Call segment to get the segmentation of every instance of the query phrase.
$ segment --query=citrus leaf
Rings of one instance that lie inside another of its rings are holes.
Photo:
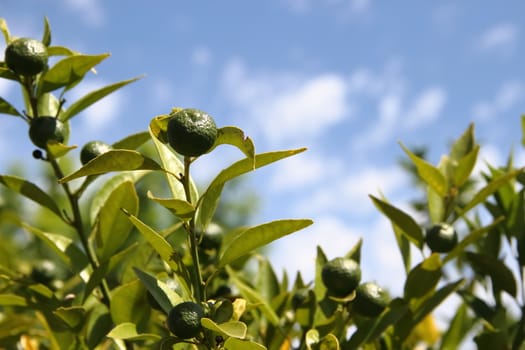
[[[279,318],[273,309],[256,290],[251,287],[245,283],[239,278],[237,277],[237,273],[232,269],[226,265],[226,270],[228,273],[230,278],[235,285],[239,290],[241,295],[249,302],[258,306],[263,314],[266,318],[273,326],[277,326],[279,323]]]
[[[27,302],[26,298],[13,294],[0,294],[0,305],[5,306],[28,306],[28,302]]]
[[[61,46],[49,46],[47,49],[49,57],[50,56],[69,56],[78,55],[79,53],[70,49],[70,48],[65,47]]]
[[[442,271],[441,269],[442,265],[439,254],[433,254],[424,260],[410,271],[405,282],[404,291],[405,298],[408,300],[414,298],[421,298],[434,290],[442,275]]]
[[[453,143],[450,154],[450,158],[458,162],[473,151],[476,146],[474,132],[474,125],[475,124],[471,123],[462,135]]]
[[[114,324],[119,324],[127,322],[138,324],[144,320],[149,314],[150,308],[143,306],[146,299],[146,291],[141,282],[137,279],[127,283],[120,284],[119,286],[112,290],[111,295],[110,313]]]
[[[253,166],[253,160],[249,158],[246,158],[235,163],[220,172],[214,179],[200,198],[197,204],[198,209],[197,222],[205,229],[212,219],[218,204],[220,196],[225,184],[229,181],[239,176],[282,159],[289,157],[307,150],[304,148],[292,150],[264,153],[255,155],[255,166]]]
[[[187,221],[193,218],[195,211],[194,206],[190,203],[184,200],[171,198],[161,198],[155,197],[149,190],[147,193],[147,197],[152,200],[166,208],[172,212],[183,221]]]
[[[98,255],[99,259],[103,262],[110,258],[122,245],[126,241],[133,226],[126,216],[122,214],[122,209],[133,215],[138,215],[139,200],[133,182],[124,182],[114,189],[107,199],[100,211],[98,217],[98,228],[96,236]]]
[[[460,288],[464,281],[462,278],[458,280],[445,285],[439,289],[423,302],[419,306],[413,313],[413,325],[416,326],[420,322],[445,300],[449,296]]]
[[[407,148],[402,144],[400,145],[415,165],[418,173],[421,179],[429,186],[433,189],[442,197],[446,196],[448,189],[447,179],[445,177],[439,169],[413,153]]]
[[[329,333],[329,334],[322,338],[319,344],[319,350],[339,350],[340,348],[338,339],[336,338],[334,334]]]
[[[480,147],[479,145],[476,145],[473,150],[460,159],[455,167],[453,175],[453,181],[456,186],[462,186],[469,178],[475,166],[477,159]]]
[[[12,190],[35,202],[48,209],[56,215],[63,220],[62,214],[54,199],[36,185],[24,179],[18,177],[6,175],[0,175],[0,183]]]
[[[59,61],[43,74],[40,80],[38,95],[64,87],[67,89],[71,88],[84,78],[86,73],[109,56],[109,54],[103,54],[99,55],[75,55],[66,57]]]
[[[466,252],[466,257],[476,272],[483,275],[490,276],[494,289],[505,291],[514,297],[516,297],[517,291],[517,286],[516,281],[512,272],[504,262],[490,255],[470,252]]]
[[[440,350],[453,349],[459,349],[462,343],[466,336],[470,332],[477,321],[473,317],[469,316],[467,304],[463,303],[457,309],[453,318],[450,323],[448,328],[443,335],[440,346]]]
[[[252,227],[245,230],[232,240],[224,251],[219,261],[219,268],[223,267],[237,259],[249,253],[253,250],[263,246],[273,241],[311,225],[314,221],[307,219],[285,219],[283,220],[278,220]]]
[[[208,318],[201,318],[201,325],[205,328],[217,333],[218,333],[224,337],[232,337],[242,339],[246,337],[247,331],[247,327],[245,323],[238,321],[232,321],[226,322],[219,324],[216,323],[212,320]]]
[[[424,242],[424,238],[423,233],[421,228],[412,217],[401,210],[392,205],[387,202],[373,196],[369,195],[372,200],[377,208],[385,215],[389,218],[393,225],[396,225],[405,234],[407,238],[419,248],[422,249]]]
[[[112,147],[116,149],[128,149],[133,150],[138,148],[148,141],[149,139],[150,141],[150,134],[147,132],[138,132],[140,133],[133,134],[126,137],[112,144]]]
[[[317,251],[315,263],[315,270],[314,289],[315,295],[317,300],[322,300],[325,295],[327,290],[322,280],[322,271],[323,267],[327,262],[328,260],[321,246],[317,246]]]
[[[98,156],[73,173],[59,180],[60,183],[65,183],[78,178],[90,175],[96,175],[116,171],[143,170],[162,170],[159,164],[150,158],[145,156],[138,152],[133,150],[114,149],[106,152]]]
[[[59,119],[63,121],[67,121],[85,109],[108,95],[121,88],[133,82],[137,81],[141,77],[138,77],[122,81],[109,85],[88,93],[78,100],[76,101],[67,108],[65,112],[61,114]]]
[[[3,34],[6,45],[10,42],[10,34],[6,20],[4,18],[0,18],[0,30],[2,33]]]
[[[60,307],[52,312],[68,325],[71,329],[76,329],[81,326],[84,322],[86,315],[86,310],[81,306],[73,306],[69,307]]]
[[[276,295],[280,294],[279,281],[271,264],[266,258],[262,257],[259,260],[259,266],[255,284],[256,289],[258,290],[261,295],[267,302],[271,302]]]
[[[174,305],[176,305],[184,301],[184,299],[165,283],[157,279],[153,276],[135,267],[133,267],[134,272],[161,307],[167,315]]]
[[[224,344],[224,348],[230,350],[266,350],[266,347],[250,340],[245,340],[232,337],[231,337],[226,340]]]
[[[250,159],[254,159],[255,153],[255,146],[251,138],[247,137],[242,130],[236,127],[232,126],[228,126],[217,129],[217,138],[213,146],[207,153],[211,152],[215,148],[220,145],[225,144],[233,145],[243,152],[246,157]]]
[[[0,78],[8,79],[9,80],[18,81],[18,76],[6,67],[1,65],[4,63],[2,62],[0,62]]]
[[[18,116],[22,117],[22,114],[13,106],[7,101],[1,97],[0,98],[0,113],[16,116]]]
[[[51,30],[47,16],[45,16],[44,19],[44,30],[42,40],[42,42],[46,47],[50,45],[51,43]]]
[[[161,339],[160,335],[148,333],[144,333],[138,334],[135,323],[126,322],[119,324],[110,331],[106,336],[113,339],[132,340],[146,340],[157,341]]]

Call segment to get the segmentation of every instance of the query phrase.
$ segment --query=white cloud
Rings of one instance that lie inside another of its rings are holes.
[[[508,81],[501,86],[492,100],[478,102],[473,106],[472,111],[475,118],[480,121],[488,121],[508,111],[513,108],[525,98],[525,87],[521,82],[515,81]]]
[[[72,11],[77,13],[81,15],[80,17],[88,26],[93,27],[99,27],[104,24],[105,20],[105,15],[104,10],[102,4],[99,0],[65,0],[65,5]]]
[[[482,50],[487,51],[498,51],[503,50],[507,52],[513,49],[518,39],[519,33],[517,26],[511,23],[501,23],[490,28],[480,36],[477,46]]]
[[[346,14],[360,14],[364,13],[370,9],[373,0],[284,0],[291,10],[297,13],[304,13],[321,6],[336,10],[340,13],[344,12]]]
[[[413,128],[433,122],[440,114],[446,102],[446,93],[443,88],[433,87],[424,91],[418,96],[417,96],[410,109],[408,110],[404,119],[408,128]]]
[[[294,142],[304,143],[318,136],[327,128],[341,121],[350,115],[350,109],[346,101],[347,89],[346,82],[341,76],[330,73],[324,73],[311,77],[302,77],[297,75],[268,72],[264,73],[248,72],[241,61],[233,61],[226,68],[224,74],[225,98],[235,105],[253,126],[253,130],[261,132],[266,139],[274,145],[286,141],[287,145]]]
[[[207,47],[199,46],[194,49],[192,53],[192,62],[197,65],[202,66],[207,66],[211,63],[213,58],[211,52]]]

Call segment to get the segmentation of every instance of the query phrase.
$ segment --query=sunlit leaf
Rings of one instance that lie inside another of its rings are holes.
[[[271,302],[274,297],[280,292],[279,287],[279,282],[274,270],[270,262],[266,258],[262,257],[259,260],[259,266],[255,286],[261,295],[267,302]]]
[[[217,138],[212,148],[208,153],[218,146],[223,144],[227,144],[232,145],[238,148],[246,157],[250,159],[254,159],[255,153],[255,147],[253,142],[250,137],[245,136],[244,132],[240,129],[236,127],[231,126],[227,126],[218,129],[217,134]]]
[[[26,298],[19,296],[15,294],[0,294],[0,305],[3,306],[28,306],[28,302],[27,302]]]
[[[229,181],[239,176],[282,159],[289,157],[307,150],[304,148],[294,150],[272,152],[255,155],[255,168],[253,165],[253,160],[249,158],[246,158],[235,163],[220,172],[210,184],[199,200],[198,206],[199,210],[198,215],[198,222],[204,229],[212,219],[218,204],[220,196],[225,184]]]
[[[475,166],[477,159],[480,147],[479,145],[476,145],[472,151],[468,153],[462,158],[457,161],[457,164],[454,170],[453,177],[453,181],[456,186],[462,186],[469,178]]]
[[[56,203],[53,198],[49,196],[46,192],[41,189],[36,185],[24,179],[14,176],[4,175],[0,175],[0,183],[1,183],[8,188],[18,193],[31,200],[48,209],[55,214],[61,219],[63,219],[61,211]]]
[[[315,329],[311,329],[306,332],[305,339],[306,346],[308,350],[312,350],[312,347],[317,344],[318,344],[320,340],[320,336],[318,331]]]
[[[138,280],[135,280],[128,283],[121,284],[111,291],[111,297],[110,312],[114,323],[119,324],[127,322],[140,323],[149,315],[150,308],[144,306],[146,299],[146,291],[142,283]]]
[[[403,211],[384,201],[369,194],[369,196],[372,200],[377,208],[385,215],[390,219],[392,223],[398,227],[405,233],[407,238],[419,248],[421,249],[424,243],[424,238],[423,233],[421,228],[411,216],[407,214]]]
[[[150,140],[150,134],[147,132],[138,132],[140,133],[132,134],[112,144],[112,147],[116,149],[128,149],[133,150],[138,148],[148,141]]]
[[[18,76],[6,67],[1,65],[1,62],[0,65],[0,78],[2,78],[14,81],[18,81]]]
[[[230,350],[266,350],[266,347],[253,341],[249,340],[245,340],[232,337],[231,337],[226,340],[224,344],[224,348]]]
[[[140,77],[118,82],[101,88],[83,95],[80,99],[71,104],[67,110],[59,116],[62,121],[67,121],[85,109],[108,95],[121,88],[133,82],[137,81]]]
[[[450,154],[450,158],[458,162],[473,151],[476,146],[474,132],[474,125],[472,122],[465,131],[452,145]]]
[[[63,46],[49,46],[47,49],[48,54],[50,57],[53,56],[67,56],[78,55],[79,53],[68,48]]]
[[[47,16],[45,16],[44,19],[44,29],[43,33],[42,42],[45,46],[49,46],[51,43],[51,38],[52,40],[51,34],[51,30],[49,22]]]
[[[171,198],[163,198],[155,197],[149,190],[147,193],[148,198],[161,205],[169,210],[182,220],[190,220],[193,216],[195,212],[194,206],[190,203],[184,200]]]
[[[71,88],[84,78],[85,74],[109,56],[109,54],[103,54],[99,55],[78,55],[68,56],[59,61],[41,76],[38,95],[39,94],[53,91],[62,87]]]
[[[307,219],[287,219],[283,220],[278,220],[249,228],[238,235],[233,239],[224,251],[219,262],[219,267],[222,267],[247,254],[254,250],[282,237],[302,229],[311,225],[314,221]]]
[[[22,117],[22,114],[13,106],[6,100],[4,98],[0,97],[0,113],[5,114]]]
[[[455,349],[459,349],[463,341],[467,335],[476,323],[475,319],[469,315],[467,305],[462,303],[457,309],[449,325],[445,331],[442,337],[440,345],[440,350]]]
[[[122,245],[127,239],[133,225],[123,213],[123,208],[127,212],[133,215],[137,215],[139,204],[138,196],[132,182],[124,182],[117,187],[113,191],[109,196],[100,211],[98,217],[98,228],[96,237],[98,256],[101,261],[105,261],[111,257]]]
[[[3,34],[6,45],[10,42],[10,34],[6,20],[4,18],[0,18],[0,30],[2,33]]]
[[[410,271],[405,282],[404,293],[406,299],[417,298],[423,297],[434,290],[442,275],[441,269],[442,265],[439,254],[432,254],[432,255],[419,264]]]
[[[129,322],[126,322],[119,324],[108,333],[107,337],[114,339],[133,340],[146,340],[157,341],[161,339],[160,335],[149,333],[141,333],[139,334],[136,328],[136,324]]]
[[[440,170],[425,160],[419,157],[413,153],[407,148],[402,144],[400,145],[410,158],[415,166],[420,177],[425,183],[436,191],[436,193],[443,197],[447,194],[448,188],[447,180]]]
[[[139,152],[133,150],[113,149],[96,157],[86,164],[83,167],[69,175],[59,180],[60,183],[65,183],[77,178],[92,175],[102,174],[115,171],[146,170],[162,170],[159,164],[150,158],[143,155]]]
[[[134,272],[141,281],[152,296],[158,303],[167,315],[172,308],[172,307],[184,301],[184,299],[165,283],[159,280],[153,276],[148,273],[141,270],[137,268],[133,268]]]
[[[203,327],[219,334],[226,338],[227,337],[232,337],[242,339],[246,337],[247,331],[247,327],[244,322],[236,321],[230,321],[219,324],[216,323],[212,320],[208,318],[202,318],[201,323]]]

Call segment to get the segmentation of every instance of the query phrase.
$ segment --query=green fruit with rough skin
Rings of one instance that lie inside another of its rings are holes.
[[[56,278],[57,272],[57,268],[56,264],[52,261],[48,260],[43,260],[34,265],[30,275],[31,279],[36,282],[41,284],[48,285]]]
[[[344,297],[352,293],[359,284],[361,277],[361,270],[359,264],[353,259],[338,257],[326,263],[323,267],[321,273],[322,280],[329,293],[337,297]]]
[[[84,165],[93,159],[102,154],[107,152],[112,149],[112,146],[101,141],[91,141],[86,143],[81,150],[80,157],[81,163]]]
[[[45,149],[47,148],[47,143],[50,141],[55,141],[60,143],[64,142],[66,133],[66,128],[64,123],[54,117],[46,116],[34,118],[30,121],[29,136],[34,145],[40,148]]]
[[[202,111],[195,109],[183,109],[172,113],[168,122],[167,135],[169,145],[178,153],[187,157],[197,157],[203,154],[210,150],[214,144],[217,137],[217,128],[214,119],[208,114]]]
[[[24,76],[33,76],[42,72],[47,67],[48,57],[47,47],[41,42],[37,40],[29,38],[20,38],[13,41],[6,47],[5,54],[5,62],[9,69],[18,74]]]
[[[376,317],[381,314],[390,302],[390,298],[387,292],[382,288],[373,282],[367,282],[359,285],[356,289],[356,296],[352,303],[352,310],[362,316],[369,317]]]
[[[189,302],[183,302],[176,305],[171,309],[168,315],[167,320],[168,329],[179,338],[186,339],[194,338],[202,331],[201,320],[205,315],[202,306],[194,302],[187,301]]]
[[[449,252],[457,245],[458,241],[458,237],[454,227],[446,223],[440,223],[432,226],[426,230],[425,241],[427,245],[431,250],[432,252],[439,253],[445,253]]]

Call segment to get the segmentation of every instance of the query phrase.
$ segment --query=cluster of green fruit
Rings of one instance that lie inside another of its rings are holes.
[[[437,253],[448,253],[457,245],[458,241],[458,236],[456,231],[453,226],[446,223],[440,223],[430,227],[426,229],[425,242],[432,252]]]
[[[323,267],[321,273],[322,280],[330,296],[350,301],[348,305],[351,311],[361,316],[368,317],[375,317],[379,316],[390,302],[390,298],[388,294],[384,289],[374,282],[367,282],[361,283],[361,269],[359,264],[355,260],[348,258],[338,257],[327,262]]]

